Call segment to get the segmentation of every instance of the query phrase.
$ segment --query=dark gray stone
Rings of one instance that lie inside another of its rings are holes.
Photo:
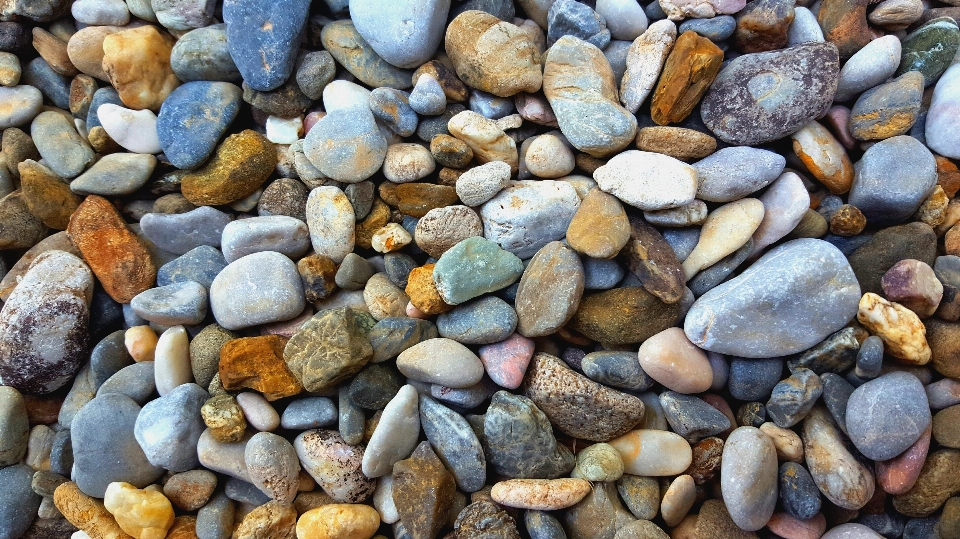
[[[493,397],[483,422],[484,446],[488,461],[497,473],[513,478],[556,478],[565,476],[575,467],[575,457],[566,447],[557,443],[547,416],[528,398],[499,390]]]
[[[529,510],[524,513],[524,525],[531,539],[566,539],[567,537],[561,523],[549,512]]]
[[[405,350],[425,340],[439,337],[439,332],[432,321],[400,317],[391,317],[380,320],[369,333],[368,338],[374,351],[373,362],[378,363],[395,357]]]
[[[731,396],[741,401],[762,401],[767,399],[781,378],[783,367],[783,363],[779,358],[762,360],[749,359],[734,357],[731,361],[728,382],[728,386]]]
[[[809,369],[819,375],[827,372],[842,373],[854,365],[860,345],[856,337],[858,330],[849,326],[829,336],[822,342],[802,354],[799,358],[788,361],[788,367],[792,370],[799,368]]]
[[[259,506],[271,501],[270,497],[251,483],[234,477],[230,477],[226,479],[224,493],[228,498],[237,502],[254,506]]]
[[[234,526],[235,503],[222,492],[218,492],[197,512],[196,531],[198,539],[228,539]]]
[[[773,388],[771,396],[766,406],[767,412],[774,423],[783,428],[787,428],[796,424],[805,417],[822,394],[823,386],[821,380],[813,370],[803,368],[799,368],[794,370],[792,375],[780,382]]]
[[[812,518],[820,511],[821,505],[820,492],[809,472],[801,464],[793,462],[785,462],[779,468],[779,497],[784,511],[789,515],[800,520],[806,520]]]
[[[848,400],[855,389],[849,382],[839,375],[831,373],[826,373],[821,378],[823,386],[822,398],[827,409],[842,432],[847,433],[846,420],[846,412]]]
[[[427,438],[437,455],[454,477],[459,488],[466,492],[474,492],[482,488],[486,481],[486,461],[483,449],[477,437],[466,420],[459,414],[440,404],[428,396],[421,396],[419,403],[421,425]]]
[[[34,471],[29,467],[21,464],[0,468],[0,485],[4,485],[0,490],[0,538],[7,539],[16,539],[22,536],[30,526],[36,516],[42,500],[41,496],[35,493],[31,487],[31,483]]]
[[[452,339],[464,344],[490,344],[502,341],[511,335],[517,327],[518,318],[517,314],[511,306],[503,300],[494,296],[487,296],[459,306],[438,316],[436,324],[441,337]]]
[[[601,351],[588,354],[580,361],[580,367],[585,375],[595,381],[608,386],[635,391],[644,391],[652,387],[657,382],[645,373],[640,365],[635,352],[627,351]]]
[[[206,288],[194,281],[184,281],[168,285],[149,289],[132,298],[130,305],[134,312],[145,320],[165,326],[186,325],[195,325],[201,323],[207,315],[208,307],[208,293]]]
[[[135,362],[128,352],[125,345],[125,330],[118,330],[105,337],[96,345],[91,353],[90,364],[94,387],[99,388],[105,381],[125,367],[131,365]]]
[[[233,220],[232,215],[220,211],[210,206],[201,206],[194,210],[180,214],[170,214],[148,213],[141,218],[140,223],[142,233],[162,250],[178,254],[184,254],[202,245],[219,247],[223,230],[226,225]]]
[[[705,437],[716,435],[731,428],[730,420],[721,412],[701,399],[691,395],[686,395],[670,391],[666,391],[660,394],[659,400],[665,416],[672,430],[686,439],[689,443],[694,443]]]
[[[363,410],[353,402],[349,395],[349,386],[343,384],[338,391],[338,429],[342,437],[346,443],[353,445],[359,444],[363,439],[365,424],[365,416]]]
[[[404,377],[397,371],[395,366],[388,364],[373,364],[365,367],[349,384],[349,394],[352,401],[362,408],[370,410],[382,410],[396,394],[404,384]]]
[[[328,427],[336,424],[338,420],[338,414],[337,407],[329,397],[308,397],[293,401],[285,408],[281,416],[281,427],[285,429],[298,430],[307,430]]]
[[[47,62],[41,57],[37,57],[28,63],[23,69],[21,83],[38,88],[47,100],[51,102],[60,109],[69,110],[70,100],[70,91],[71,79],[55,72]]]
[[[396,286],[402,289],[406,288],[410,272],[419,265],[411,256],[405,253],[395,252],[391,252],[384,255],[384,268],[389,280]]]
[[[720,42],[725,40],[732,36],[737,26],[736,20],[733,16],[727,15],[719,15],[712,18],[701,19],[697,18],[687,19],[680,24],[677,33],[679,35],[687,31],[693,31],[715,42]]]
[[[880,375],[883,361],[883,341],[877,336],[869,336],[862,344],[857,354],[856,361],[855,375],[860,378],[866,380],[874,379]]]
[[[611,37],[610,32],[606,27],[606,20],[587,5],[573,0],[558,0],[553,3],[548,12],[547,19],[548,23],[547,42],[548,47],[553,45],[557,40],[566,35],[570,35],[591,43],[600,49],[604,49],[609,44]]]
[[[300,43],[310,6],[310,0],[292,0],[280,3],[269,0],[225,0],[223,7],[223,19],[227,26],[228,47],[230,54],[247,84],[257,91],[270,91],[282,85],[290,76],[293,71]]]
[[[97,395],[120,394],[128,397],[140,405],[146,404],[156,392],[154,366],[154,361],[138,362],[123,368],[104,382],[96,391]]]

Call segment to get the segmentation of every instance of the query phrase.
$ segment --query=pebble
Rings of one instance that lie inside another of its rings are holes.
[[[198,467],[199,461],[196,452],[196,445],[205,427],[200,415],[200,409],[210,395],[196,384],[189,383],[181,385],[159,398],[144,405],[137,418],[134,428],[134,434],[150,463],[173,472],[183,472]]]
[[[300,471],[300,462],[293,446],[284,438],[268,432],[258,432],[247,442],[244,454],[244,461],[252,484],[280,503],[292,503],[297,493],[298,485],[298,475]]]
[[[784,511],[790,516],[799,520],[808,520],[814,518],[820,511],[821,507],[820,492],[806,468],[795,462],[784,462],[779,469],[778,494]]]
[[[469,169],[457,178],[456,185],[457,195],[465,205],[473,207],[480,206],[495,196],[508,185],[511,173],[509,164],[501,161],[491,161],[491,162]]]
[[[20,537],[24,535],[33,521],[41,504],[41,497],[31,489],[31,479],[34,474],[31,468],[22,464],[15,464],[0,469],[0,478],[5,486],[0,498],[0,532],[9,537]]]
[[[403,90],[411,87],[411,72],[391,65],[378,55],[370,45],[363,38],[350,20],[341,20],[325,25],[320,34],[320,42],[339,64],[344,66],[347,71],[363,83],[373,88],[382,87],[389,87]]]
[[[926,86],[931,86],[950,65],[960,46],[960,32],[955,21],[945,18],[933,18],[903,38],[903,47],[900,64],[895,75],[901,75],[909,71],[919,71],[924,77]]]
[[[625,473],[642,476],[670,476],[682,474],[690,465],[693,457],[690,445],[678,434],[662,430],[652,430],[643,429],[632,431],[609,442],[620,454],[623,461]]]
[[[878,534],[868,527],[860,524],[852,523],[847,523],[836,527],[820,537],[823,539],[878,539],[883,536]]]
[[[530,261],[521,278],[515,301],[518,319],[517,331],[522,335],[530,338],[552,334],[569,321],[576,311],[584,286],[584,270],[579,258],[573,250],[558,242],[551,242],[539,250]]]
[[[928,428],[931,420],[927,399],[921,383],[913,375],[903,372],[892,372],[861,385],[852,394],[847,404],[847,432],[857,449],[867,457],[879,461],[888,460],[904,452],[919,439],[924,430]]]
[[[192,470],[185,472],[174,474],[163,487],[163,493],[177,508],[187,511],[195,511],[206,505],[213,495],[217,484],[217,477],[211,472],[207,470]]]
[[[453,477],[446,469],[427,442],[421,442],[413,452],[410,458],[399,461],[394,467],[393,480],[394,501],[399,515],[405,527],[409,528],[412,536],[419,537],[435,537],[439,531],[447,522],[453,503],[453,499],[456,488]]]
[[[951,117],[960,104],[956,97],[956,89],[960,84],[960,69],[954,66],[947,69],[936,83],[926,118],[924,133],[926,143],[930,149],[939,154],[954,159],[960,158],[960,140],[953,134],[956,124]]]
[[[420,421],[425,434],[431,445],[452,474],[459,488],[467,492],[474,492],[482,488],[486,479],[486,462],[483,449],[475,433],[463,417],[427,396],[420,398]]]
[[[651,118],[659,125],[681,122],[690,114],[720,70],[724,53],[710,40],[700,36],[695,32],[688,31],[681,34],[666,61],[659,81],[651,100]]]
[[[161,33],[157,27],[149,25],[127,29],[110,34],[103,38],[103,54],[102,67],[111,84],[119,93],[120,98],[124,104],[132,109],[146,109],[157,110],[165,99],[180,83],[170,67],[170,54],[174,41],[171,36]]]
[[[490,464],[496,472],[511,478],[531,478],[552,479],[568,474],[575,467],[575,458],[566,447],[558,444],[546,415],[527,397],[499,391],[493,395],[483,422],[484,447]]]
[[[669,391],[660,394],[659,399],[663,413],[672,430],[686,439],[689,443],[695,443],[702,438],[719,434],[730,429],[732,422],[723,413],[702,399]]]
[[[28,443],[29,429],[28,417],[24,398],[19,391],[10,386],[3,386],[0,390],[0,423],[3,427],[0,436],[0,465],[11,466],[21,461],[25,455]]]
[[[210,308],[218,323],[226,329],[235,330],[259,324],[288,320],[301,313],[305,305],[300,277],[293,262],[282,254],[270,250],[245,256],[231,263],[218,274],[210,287]],[[270,309],[263,308],[263,300],[270,298]]]
[[[164,536],[173,524],[175,516],[171,503],[162,493],[156,490],[139,489],[127,482],[113,482],[108,486],[104,499],[104,506],[115,518],[118,526],[132,536],[146,539]]]
[[[409,456],[415,447],[420,428],[417,393],[413,386],[405,385],[387,405],[362,457],[362,469],[365,476],[375,478],[389,473],[395,463]]]
[[[36,87],[25,85],[6,87],[0,88],[0,103],[2,107],[0,111],[0,126],[4,129],[23,126],[30,122],[40,113],[43,99],[41,92]]]
[[[907,134],[920,115],[923,84],[923,77],[919,72],[910,71],[889,82],[877,86],[863,93],[852,108],[849,123],[850,134],[859,140],[880,140],[893,136]]]
[[[459,342],[446,338],[433,338],[421,342],[401,352],[397,358],[397,367],[405,376],[421,382],[434,383],[453,388],[463,388],[473,386],[479,382],[484,372],[480,359],[471,351]]]
[[[203,164],[213,153],[218,141],[239,113],[241,90],[236,85],[226,82],[195,81],[186,83],[174,90],[161,107],[156,126],[159,145],[169,161],[180,169],[193,169]]]
[[[227,42],[230,53],[245,82],[257,91],[270,91],[282,85],[293,71],[302,30],[305,26],[310,2],[297,1],[282,7],[266,2],[249,3],[227,2],[223,7],[223,18],[226,25]]]
[[[194,205],[219,205],[237,203],[258,191],[277,164],[277,152],[270,142],[262,135],[252,130],[245,130],[239,133],[228,136],[218,148],[212,159],[198,169],[183,176],[181,187],[183,195]]]
[[[858,509],[866,505],[873,496],[875,488],[875,479],[869,469],[858,461],[845,447],[844,438],[825,408],[815,406],[802,424],[802,436],[807,467],[818,488],[831,503],[845,509]]]
[[[207,289],[198,283],[190,281],[186,281],[146,290],[131,299],[130,306],[137,315],[146,320],[167,326],[184,324],[192,325],[201,323],[207,314]]]
[[[285,216],[262,216],[229,222],[224,228],[221,238],[223,255],[226,262],[231,263],[242,257],[255,253],[269,251],[278,252],[292,259],[296,259],[306,253],[310,246],[309,232],[306,223],[294,218]]]
[[[497,297],[485,297],[469,303],[460,305],[448,312],[440,314],[436,321],[440,337],[448,338],[463,344],[489,344],[499,342],[508,337],[517,327],[517,319],[518,313],[507,303]]]
[[[691,279],[700,271],[714,264],[734,252],[750,239],[762,224],[766,212],[763,202],[757,199],[746,198],[735,202],[728,203],[710,213],[703,225],[697,245],[684,261],[682,267],[687,279]],[[776,197],[779,191],[775,190],[769,197]],[[760,231],[760,237],[766,236],[766,232]]]
[[[776,425],[783,428],[791,427],[796,424],[807,415],[821,395],[823,386],[821,380],[813,370],[801,368],[793,368],[791,376],[780,382],[773,388],[770,399],[766,405],[767,413]]]
[[[529,258],[549,242],[562,239],[580,204],[580,199],[572,185],[568,182],[549,180],[521,181],[503,190],[480,208],[479,214],[483,224],[484,236],[520,258]]]
[[[572,506],[584,498],[591,489],[590,483],[582,479],[566,478],[562,479],[512,479],[494,484],[491,492],[491,496],[495,502],[508,507],[516,507],[530,510],[547,511],[563,509]]]
[[[709,156],[693,164],[699,182],[696,196],[703,200],[713,202],[728,202],[740,199],[769,185],[780,177],[786,163],[785,158],[770,151],[751,147],[729,147],[721,149]]]
[[[481,164],[497,161],[502,161],[510,165],[512,171],[517,170],[519,165],[519,156],[516,144],[495,121],[490,120],[475,112],[465,110],[450,117],[447,124],[449,134],[465,143],[473,153],[477,161]]]
[[[157,159],[151,155],[118,153],[105,156],[70,183],[70,190],[79,195],[123,196],[131,194],[145,185],[156,167]]]
[[[250,392],[242,392],[236,396],[236,401],[244,416],[247,423],[257,431],[267,432],[275,430],[280,424],[280,416],[269,402],[258,393]]]
[[[756,531],[763,527],[773,514],[777,500],[777,462],[775,449],[771,439],[754,427],[739,427],[730,434],[724,446],[724,455],[737,455],[737,458],[724,458],[721,470],[721,488],[730,516],[739,527],[748,531]]]
[[[871,292],[867,292],[860,301],[857,319],[869,330],[882,339],[888,354],[916,365],[923,365],[930,361],[932,353],[924,335],[926,329],[915,313],[897,303],[890,302]]]
[[[72,124],[62,114],[51,111],[39,113],[32,121],[30,130],[37,145],[37,149],[48,167],[59,176],[65,178],[73,178],[77,176],[93,161],[94,153],[90,146],[79,135]]]
[[[896,70],[900,62],[901,50],[901,41],[894,36],[888,35],[871,42],[847,60],[840,72],[835,101],[845,101],[859,93],[874,87],[888,79]]]
[[[920,318],[926,318],[934,314],[943,296],[943,287],[930,266],[918,260],[906,259],[897,263],[886,272],[881,280],[881,286],[884,290],[884,295],[892,301],[900,304],[915,312]]]
[[[341,307],[333,309],[322,310],[307,321],[293,334],[284,349],[284,359],[293,374],[310,393],[329,389],[361,370],[373,355],[372,347],[365,337],[360,314],[349,307]]]
[[[889,138],[879,142],[866,151],[860,161],[856,164],[854,181],[850,192],[849,203],[859,208],[871,224],[896,224],[908,218],[933,190],[937,180],[935,160],[923,144],[910,136],[902,135]],[[894,192],[884,188],[881,179],[896,178],[901,188]]]
[[[232,219],[231,215],[208,206],[201,206],[186,213],[174,214],[148,213],[141,218],[140,223],[143,234],[158,247],[166,251],[177,254],[185,254],[201,246],[219,247],[223,230]]]
[[[635,150],[628,150],[616,156],[594,172],[594,177],[600,189],[615,196],[623,202],[646,211],[666,209],[689,203],[695,198],[697,190],[697,173],[694,168],[674,158],[665,155]]]
[[[644,373],[671,390],[686,394],[699,393],[709,389],[713,381],[713,372],[705,353],[692,344],[679,328],[669,328],[651,337],[643,342],[638,353],[639,363]]]
[[[296,537],[303,539],[370,539],[377,531],[380,521],[380,516],[377,511],[368,506],[353,504],[329,504],[309,510],[301,515],[296,524]]]

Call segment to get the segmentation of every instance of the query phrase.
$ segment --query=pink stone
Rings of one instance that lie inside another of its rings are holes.
[[[423,319],[428,319],[430,315],[428,315],[417,308],[411,303],[409,301],[405,309],[405,313],[408,317],[412,318]]]
[[[841,105],[836,105],[829,109],[824,119],[824,123],[828,125],[836,138],[846,149],[850,150],[856,147],[858,142],[849,131],[848,124],[851,112],[849,108]]]
[[[534,341],[515,333],[502,342],[481,346],[478,354],[489,376],[496,384],[509,389],[515,389],[521,385],[527,368],[534,352],[535,346]]]
[[[541,94],[518,93],[514,98],[517,111],[523,119],[530,121],[537,124],[554,127],[558,127],[558,121],[553,111],[545,97]]]
[[[903,453],[892,459],[876,463],[876,474],[877,482],[884,491],[892,495],[904,494],[912,488],[916,482],[924,463],[929,449],[931,438],[931,430],[929,426],[918,440]]]
[[[303,121],[303,127],[304,137],[308,133],[315,123],[325,116],[326,112],[319,111],[315,111],[307,114]]]
[[[884,274],[881,280],[881,286],[887,299],[900,304],[914,312],[921,318],[926,318],[934,314],[943,296],[943,286],[936,276],[932,268],[922,261],[911,259],[905,259],[899,261]]]
[[[730,406],[724,398],[715,394],[704,394],[699,396],[700,398],[726,416],[730,422],[730,428],[716,435],[725,440],[730,433],[738,426],[736,420],[735,416]]]
[[[784,513],[775,513],[768,522],[766,526],[773,533],[786,539],[818,539],[826,530],[826,521],[824,515],[819,513],[810,519],[806,520],[800,520],[792,517]]]
[[[960,404],[960,381],[947,378],[941,380],[925,386],[925,389],[931,410],[939,410],[956,404]]]
[[[288,338],[292,337],[295,332],[306,322],[312,317],[314,313],[312,307],[308,306],[304,310],[300,315],[293,319],[264,325],[260,329],[260,335],[279,335]]]

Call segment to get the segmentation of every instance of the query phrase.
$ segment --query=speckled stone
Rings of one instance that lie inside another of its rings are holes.
[[[575,458],[568,448],[557,443],[547,416],[529,398],[498,390],[493,396],[483,420],[483,443],[493,469],[498,473],[513,478],[556,478],[567,474],[575,467]]]

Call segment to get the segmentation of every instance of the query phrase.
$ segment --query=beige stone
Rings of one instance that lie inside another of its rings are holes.
[[[329,504],[309,510],[302,514],[297,522],[296,529],[297,539],[370,539],[376,532],[380,523],[380,515],[375,509],[367,505],[355,504]]]
[[[874,293],[866,293],[861,298],[857,315],[858,321],[869,331],[883,339],[886,353],[915,365],[924,365],[930,361],[932,354],[926,339],[926,329],[916,314],[900,304],[890,302]]]
[[[491,496],[495,502],[505,506],[533,510],[549,511],[567,508],[579,502],[591,491],[591,484],[584,479],[568,478],[560,479],[515,479],[499,482],[493,485]]]
[[[180,83],[170,65],[170,56],[175,39],[151,24],[125,30],[106,36],[103,41],[103,70],[109,78],[109,82],[116,88],[123,103],[133,109],[149,109],[157,111],[166,98]]]
[[[53,497],[55,506],[68,521],[90,537],[94,539],[132,539],[119,525],[114,518],[101,502],[83,493],[74,482],[66,482],[57,487]]]
[[[172,504],[159,490],[149,487],[145,489],[138,489],[129,483],[119,482],[113,482],[108,485],[104,498],[104,506],[113,515],[121,529],[136,539],[164,539],[168,531],[173,524],[175,516]]]
[[[643,342],[638,351],[638,360],[644,371],[655,380],[671,390],[686,394],[700,393],[708,390],[713,382],[713,372],[706,353],[691,343],[681,328],[671,327],[655,335]]]
[[[655,22],[649,26],[645,32],[634,41],[628,51],[626,61],[626,70],[620,86],[620,100],[626,109],[635,114],[655,86],[667,58],[672,50],[677,37],[677,26],[669,19]]]
[[[790,429],[782,428],[771,422],[765,422],[759,428],[761,431],[772,439],[779,459],[782,461],[789,461],[802,463],[804,454],[802,441],[797,433]]]
[[[256,508],[245,516],[233,532],[232,539],[294,539],[297,519],[297,512],[293,504],[283,504],[272,500]]]
[[[765,211],[762,202],[753,198],[746,198],[723,205],[709,214],[702,228],[699,240],[695,248],[682,263],[688,280],[692,278],[700,271],[714,264],[735,251],[747,242],[762,222]]]
[[[687,441],[677,434],[669,431],[645,429],[638,429],[627,433],[613,440],[608,443],[618,450],[623,460],[625,473],[643,476],[670,476],[682,474],[690,465],[692,461],[692,450]]]
[[[575,169],[575,158],[573,153],[570,149],[558,136],[551,134],[545,134],[529,140],[529,145],[525,140],[526,151],[524,155],[524,163],[528,171],[536,177],[550,179],[559,178],[570,174]]]
[[[79,71],[106,82],[110,80],[102,65],[104,56],[103,41],[108,36],[124,30],[116,26],[89,26],[79,30],[71,36],[67,44],[67,54],[70,60]]]
[[[608,259],[615,257],[626,244],[630,237],[630,225],[621,202],[615,197],[598,189],[593,189],[585,195],[567,230],[566,239],[571,248],[582,254],[593,258]]]
[[[369,312],[377,321],[390,317],[405,317],[405,309],[410,297],[402,290],[391,282],[385,273],[377,273],[368,280],[363,291],[363,296]]]
[[[405,183],[421,179],[432,173],[437,166],[433,156],[427,148],[422,145],[414,143],[400,143],[388,146],[382,167],[382,171],[387,180],[396,183]]]
[[[126,330],[124,334],[124,339],[125,347],[133,359],[138,362],[147,361],[153,361],[155,358],[155,353],[158,341],[158,336],[150,326],[146,325],[132,327]]]
[[[697,495],[695,481],[690,475],[681,475],[672,482],[665,492],[661,501],[661,515],[667,525],[671,527],[677,526],[686,516],[694,504]]]
[[[382,253],[386,253],[398,250],[412,242],[412,236],[399,223],[389,223],[375,232],[371,239],[372,248],[376,251]]]
[[[449,120],[448,127],[450,134],[467,144],[473,152],[478,162],[482,164],[494,161],[502,161],[510,165],[512,172],[517,172],[519,163],[519,155],[515,141],[507,135],[494,121],[490,120],[475,112],[467,110],[457,114]]]

